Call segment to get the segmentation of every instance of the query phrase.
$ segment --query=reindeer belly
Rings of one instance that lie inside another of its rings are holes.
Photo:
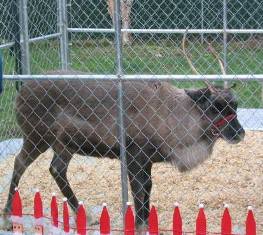
[[[77,153],[83,155],[89,155],[99,157],[106,157],[115,158],[118,154],[118,141],[115,133],[115,129],[109,129],[105,128],[102,123],[94,123],[74,117],[67,115],[62,114],[57,119],[56,123],[53,125],[52,130],[58,141],[60,143],[73,154],[73,153]]]

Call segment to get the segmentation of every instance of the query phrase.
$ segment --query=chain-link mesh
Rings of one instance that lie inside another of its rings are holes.
[[[263,211],[261,194],[263,179],[261,173],[262,157],[263,103],[262,80],[243,81],[237,75],[263,75],[262,2],[258,0],[218,1],[211,0],[187,1],[142,1],[122,0],[120,4],[122,24],[122,72],[126,75],[137,75],[133,81],[123,81],[122,99],[124,103],[119,107],[119,81],[108,78],[101,80],[62,79],[58,82],[49,79],[28,81],[21,80],[23,84],[8,80],[4,80],[4,90],[0,98],[0,205],[7,214],[10,210],[10,200],[15,187],[19,186],[24,203],[25,213],[31,211],[33,190],[38,187],[43,195],[45,205],[49,205],[50,192],[57,192],[68,198],[72,209],[77,210],[78,200],[84,200],[91,214],[97,216],[102,203],[106,201],[112,216],[112,227],[122,228],[121,203],[121,184],[123,180],[120,169],[119,116],[121,110],[124,121],[126,157],[129,183],[129,200],[134,200],[137,228],[146,227],[150,201],[158,207],[161,227],[170,229],[173,203],[177,201],[181,202],[185,231],[193,231],[197,203],[202,202],[206,205],[211,224],[210,231],[218,231],[222,203],[226,202],[233,206],[234,233],[242,233],[245,207],[252,204],[255,208],[258,220],[263,219]],[[29,63],[31,74],[64,75],[116,75],[116,36],[114,32],[115,21],[113,0],[103,1],[39,1],[27,0],[27,8],[16,5],[18,1],[0,2],[0,35],[2,55],[4,60],[4,74],[9,75],[20,73],[19,68]],[[227,74],[233,75],[235,82],[184,80],[158,80],[159,75],[189,75],[195,73],[200,76],[224,73],[224,69]],[[21,12],[27,9],[28,20],[29,52],[23,46],[23,31],[20,35],[15,31],[21,29]],[[140,80],[141,75],[149,75],[151,80]],[[59,70],[66,64],[68,71]],[[25,53],[29,54],[29,61],[25,60]],[[257,231],[263,232],[260,224]],[[196,29],[209,31],[192,31]],[[10,193],[8,198],[8,191],[11,184]]]

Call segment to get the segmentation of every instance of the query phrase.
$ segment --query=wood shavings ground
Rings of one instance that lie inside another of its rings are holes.
[[[157,207],[160,224],[160,228],[169,229],[172,227],[172,222],[173,204],[179,201],[183,220],[183,226],[185,231],[195,231],[195,221],[198,210],[198,204],[201,202],[205,204],[205,210],[208,222],[208,230],[212,232],[220,232],[220,221],[223,210],[223,203],[229,204],[234,227],[243,230],[248,205],[252,205],[254,209],[255,214],[258,224],[257,229],[260,234],[263,232],[263,197],[263,172],[262,168],[263,162],[263,132],[257,132],[247,131],[246,136],[244,141],[236,145],[230,145],[225,142],[220,140],[216,145],[212,156],[203,164],[190,172],[180,173],[172,166],[168,164],[155,164],[152,171],[153,184],[151,200],[151,203]],[[103,202],[107,203],[111,217],[112,228],[120,228],[122,219],[121,214],[121,195],[120,162],[116,160],[106,159],[101,159],[79,156],[75,156],[69,166],[68,177],[71,184],[78,198],[90,207],[100,206]],[[53,155],[51,150],[49,150],[35,161],[28,169],[23,176],[19,185],[24,207],[24,212],[32,213],[33,209],[33,200],[34,190],[38,187],[43,197],[47,214],[49,206],[52,192],[57,192],[59,203],[62,203],[62,197],[55,182],[50,175],[48,170]],[[14,156],[0,163],[0,207],[3,208],[7,195],[12,172]],[[131,195],[129,195],[130,200],[132,201]]]

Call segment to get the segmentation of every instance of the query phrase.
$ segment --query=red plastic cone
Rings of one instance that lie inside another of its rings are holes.
[[[77,222],[76,220],[77,228],[77,234],[80,235],[86,235],[86,222],[87,224],[86,217],[86,213],[82,202],[79,202],[79,207],[77,213]]]
[[[18,190],[16,189],[15,188],[15,192],[13,196],[12,203],[12,216],[22,217],[22,203],[20,195]]]
[[[103,204],[103,207],[100,219],[100,234],[105,234],[103,235],[110,234],[110,217],[107,209],[106,204]]]
[[[37,219],[42,218],[43,216],[43,206],[41,196],[39,192],[40,191],[36,191],[34,199],[34,218]]]
[[[200,208],[199,211],[196,221],[196,235],[206,235],[206,217],[204,212],[204,208],[203,204],[200,204],[199,207]]]
[[[64,198],[63,201],[63,226],[64,224],[63,228],[65,233],[68,233],[70,231],[69,222],[69,211],[68,207],[67,198]]]
[[[256,223],[252,209],[252,208],[250,205],[248,208],[248,212],[246,220],[246,235],[256,235]]]
[[[23,230],[22,212],[22,203],[20,195],[18,190],[16,187],[12,200],[12,209],[11,218],[13,225],[13,233],[16,234],[22,234],[24,229]]]
[[[134,235],[135,233],[135,227],[134,214],[132,210],[131,205],[130,203],[127,203],[127,207],[125,215],[125,232],[124,230],[125,235]]]
[[[158,226],[158,218],[156,209],[153,205],[150,211],[149,218],[149,225],[148,229],[149,235],[158,235],[159,231]]]
[[[229,206],[225,205],[225,209],[221,220],[221,234],[224,235],[232,234],[232,224],[231,217],[229,212],[228,207]]]
[[[37,190],[35,194],[34,201],[34,211],[35,225],[34,230],[35,228],[35,234],[39,235],[43,235],[44,234],[43,219],[43,206],[41,196],[38,190]]]
[[[180,212],[178,203],[176,203],[175,206],[173,216],[173,235],[182,235],[182,220]]]
[[[51,201],[51,212],[52,224],[54,227],[58,227],[58,209],[57,202],[55,194],[53,194]]]

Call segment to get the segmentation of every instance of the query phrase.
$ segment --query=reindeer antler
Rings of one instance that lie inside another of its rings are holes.
[[[219,56],[218,54],[211,44],[212,43],[208,43],[208,51],[218,60],[222,74],[225,75],[226,75],[226,72],[223,61],[222,60]]]
[[[188,55],[187,55],[185,47],[187,32],[188,34],[188,29],[187,27],[183,37],[182,43],[182,47],[183,53],[193,73],[197,75],[199,75],[201,74],[197,71]],[[212,85],[209,82],[205,81],[203,82],[209,87],[207,88],[212,89]]]
[[[182,44],[183,53],[191,69],[194,74],[198,75],[200,74],[196,69],[192,63],[192,62],[188,56],[186,52],[185,46],[186,40],[186,36],[188,32],[188,28],[187,28],[184,34]]]

